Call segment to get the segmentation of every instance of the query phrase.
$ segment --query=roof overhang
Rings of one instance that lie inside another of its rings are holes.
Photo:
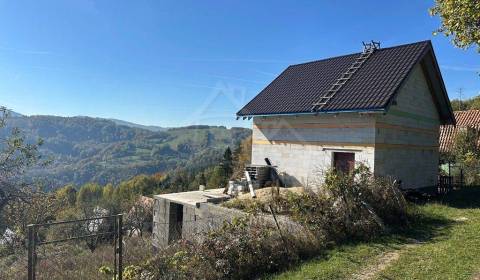
[[[448,95],[445,86],[434,52],[433,48],[430,43],[430,48],[424,56],[420,63],[427,80],[428,85],[433,96],[442,124],[450,124],[455,125],[456,122]]]
[[[348,110],[335,110],[329,111],[307,112],[298,112],[280,113],[258,114],[238,114],[237,112],[237,119],[241,118],[246,119],[246,118],[250,119],[253,117],[257,117],[278,116],[286,116],[307,115],[321,115],[328,114],[349,113],[384,113],[386,110],[383,108],[376,108],[374,109],[370,109]]]

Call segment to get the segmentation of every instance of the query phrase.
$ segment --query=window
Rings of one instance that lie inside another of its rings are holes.
[[[353,153],[341,152],[334,152],[333,155],[333,168],[338,172],[346,173],[346,174],[351,172],[354,170],[355,164],[355,154]]]

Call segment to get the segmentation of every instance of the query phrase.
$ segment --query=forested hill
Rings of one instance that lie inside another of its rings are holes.
[[[84,117],[28,116],[30,117],[12,117],[7,120],[7,129],[2,129],[0,133],[5,133],[14,127],[19,127],[30,141],[40,138],[44,141],[41,152],[53,159],[53,163],[45,168],[36,170],[27,175],[46,179],[52,187],[56,187],[71,183],[78,185],[88,182],[96,182],[101,184],[116,183],[139,174],[150,174],[172,170],[178,167],[190,169],[199,169],[217,163],[227,145],[232,147],[251,134],[251,130],[243,128],[231,128],[207,126],[197,126],[174,128],[163,131],[154,131],[128,126],[120,125],[112,120]]]

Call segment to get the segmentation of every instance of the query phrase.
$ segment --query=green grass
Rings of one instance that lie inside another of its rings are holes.
[[[381,256],[387,252],[397,252],[399,257],[387,264],[385,268],[377,272],[372,279],[472,279],[473,275],[480,273],[480,186],[456,191],[440,201],[427,203],[417,207],[418,217],[409,230],[399,234],[392,234],[367,243],[360,243],[343,245],[331,250],[321,257],[305,262],[291,270],[269,277],[269,279],[351,279],[354,274],[376,267]],[[420,241],[418,244],[412,243],[412,239]]]

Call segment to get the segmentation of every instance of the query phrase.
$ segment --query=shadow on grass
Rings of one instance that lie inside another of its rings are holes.
[[[458,190],[454,190],[451,192],[443,196],[438,198],[438,202],[447,206],[457,208],[463,209],[468,208],[480,208],[480,186],[468,186]]]
[[[376,250],[377,252],[386,251],[392,251],[402,249],[406,245],[433,242],[433,239],[438,240],[444,238],[448,238],[449,229],[457,222],[442,216],[433,214],[425,210],[418,206],[413,208],[410,212],[410,223],[408,227],[404,228],[395,228],[386,233],[379,236],[368,241],[364,240],[346,240],[330,247],[314,256],[302,258],[301,262],[294,264],[288,268],[294,270],[300,268],[302,263],[310,261],[327,261],[337,252],[344,252],[344,257],[350,263],[354,263],[358,265],[364,265],[365,259],[359,257],[352,251],[352,247],[365,245]],[[269,275],[264,279],[274,279],[273,275]],[[280,270],[279,274],[283,273]]]
[[[387,233],[368,241],[363,240],[349,240],[333,246],[311,258],[304,258],[301,262],[313,260],[323,260],[327,261],[335,250],[340,251],[348,250],[349,247],[360,245],[366,245],[373,248],[377,248],[381,251],[397,250],[402,248],[406,245],[436,242],[450,237],[451,228],[459,223],[442,214],[431,211],[426,207],[414,204],[409,211],[409,226],[404,228],[393,228]],[[441,197],[437,197],[433,200],[425,201],[419,204],[437,203],[454,208],[480,208],[480,186],[476,187],[466,187],[459,190],[455,190],[448,194]],[[364,260],[360,261],[353,256],[351,257],[347,255],[346,258],[353,263],[361,264]],[[301,263],[292,266],[290,269],[298,268]]]

